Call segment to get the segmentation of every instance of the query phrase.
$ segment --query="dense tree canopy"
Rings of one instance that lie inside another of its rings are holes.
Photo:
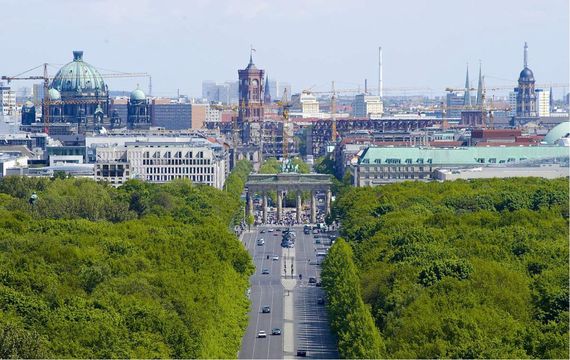
[[[409,182],[374,188],[352,188],[338,198],[333,211],[342,223],[342,234],[353,250],[363,300],[370,310],[378,333],[385,345],[385,357],[397,358],[568,358],[568,332],[569,314],[568,264],[569,258],[568,235],[568,179],[548,180],[531,178],[433,183]],[[330,298],[338,297],[347,285],[346,276],[337,281],[329,275],[339,271],[337,256],[324,262],[323,281]],[[347,307],[343,309],[331,303],[329,309],[335,330],[334,319],[347,318],[354,309]],[[339,352],[360,358],[359,353],[349,352],[355,344],[340,344],[343,337],[339,335]],[[331,250],[331,256],[337,252],[349,253],[340,240]]]
[[[239,206],[239,196],[243,188],[243,176],[231,176],[224,191],[179,180],[161,186],[131,180],[119,189],[84,179],[43,179],[8,177],[0,180],[0,357],[46,358],[231,358],[238,352],[247,321],[248,300],[245,294],[253,267],[251,259],[246,250],[227,229]],[[27,203],[32,191],[37,191],[38,199],[34,206]],[[243,163],[240,170],[249,172]]]

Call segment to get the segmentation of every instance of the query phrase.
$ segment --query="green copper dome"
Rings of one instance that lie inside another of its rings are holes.
[[[54,88],[50,88],[48,92],[49,99],[54,101],[61,100],[61,96],[60,92],[56,89]]]
[[[559,124],[549,131],[544,138],[543,141],[547,143],[548,144],[556,144],[557,141],[562,138],[568,137],[570,133],[570,122],[566,121]]]
[[[138,88],[131,92],[130,96],[130,100],[133,101],[142,101],[146,99],[146,95],[144,93],[141,89],[137,87]]]
[[[63,66],[58,72],[54,78],[50,87],[56,89],[62,93],[74,93],[88,95],[102,94],[106,93],[106,86],[99,72],[94,67],[83,61],[83,51],[74,51],[73,54],[74,58],[73,61]]]

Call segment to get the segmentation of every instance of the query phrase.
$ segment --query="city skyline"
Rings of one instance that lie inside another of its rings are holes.
[[[203,80],[237,81],[237,70],[247,66],[251,46],[255,47],[254,62],[273,78],[291,83],[295,92],[303,89],[328,90],[333,79],[339,88],[364,87],[364,78],[374,89],[378,75],[378,46],[383,46],[385,95],[389,96],[391,88],[410,87],[426,94],[442,95],[446,86],[461,87],[467,62],[472,74],[476,74],[481,59],[487,86],[514,85],[523,66],[523,43],[529,43],[529,66],[534,71],[538,84],[568,83],[568,5],[567,1],[551,0],[537,4],[531,1],[471,2],[467,3],[410,1],[386,4],[367,1],[348,3],[337,1],[293,1],[281,4],[261,0],[243,1],[196,1],[188,4],[180,1],[121,1],[99,0],[79,3],[67,0],[21,2],[0,0],[4,13],[19,15],[1,18],[5,27],[16,31],[5,39],[1,75],[13,75],[45,62],[56,65],[50,70],[54,76],[57,66],[71,61],[71,50],[85,50],[85,61],[98,68],[130,72],[146,72],[152,75],[153,95],[168,96],[179,92],[199,97]],[[139,83],[146,89],[145,79],[108,80],[111,90],[127,90]],[[25,39],[35,38],[47,28],[51,32],[46,41],[30,42]],[[555,97],[561,97],[563,89],[554,89]],[[79,13],[91,16],[73,16]]]

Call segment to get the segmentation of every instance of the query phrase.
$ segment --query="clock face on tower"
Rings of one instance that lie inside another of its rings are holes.
[[[253,79],[251,82],[252,86],[254,87],[258,87],[259,82],[258,81],[257,79]]]

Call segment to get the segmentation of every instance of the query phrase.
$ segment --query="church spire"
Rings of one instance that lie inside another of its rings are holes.
[[[524,68],[527,68],[528,66],[528,46],[526,41],[525,40],[524,51]]]
[[[471,105],[470,87],[469,76],[468,65],[467,63],[467,68],[465,85],[464,100],[464,106],[466,106],[470,107],[472,104]]]
[[[478,105],[482,105],[483,103],[484,80],[484,78],[482,75],[482,71],[481,62],[480,60],[479,67],[479,73],[478,84],[477,95],[476,104]]]
[[[269,78],[267,74],[264,89],[264,103],[269,104],[271,103],[271,99],[269,83]]]

